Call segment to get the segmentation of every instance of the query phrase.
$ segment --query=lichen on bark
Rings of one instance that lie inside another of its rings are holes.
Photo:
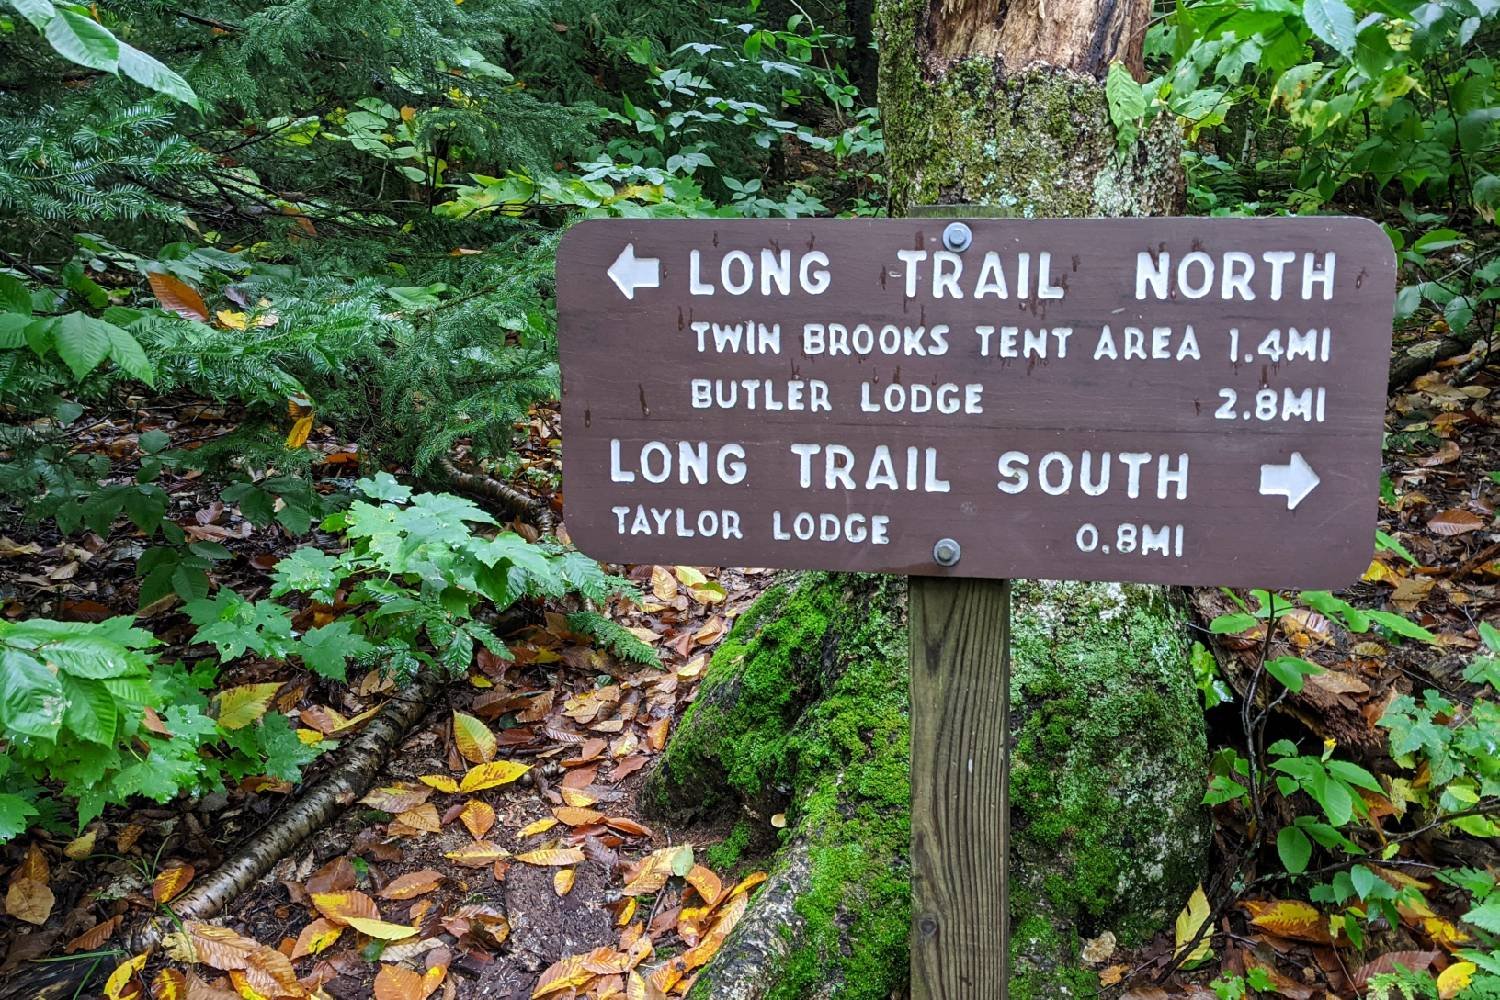
[[[969,204],[999,207],[1018,217],[1134,216],[1172,213],[1181,207],[1180,133],[1171,115],[1163,115],[1124,151],[1120,151],[1102,83],[1087,73],[1050,65],[1007,66],[1001,56],[984,54],[948,59],[933,54],[923,0],[890,0],[877,8],[882,40],[880,98],[893,215],[905,215],[916,205]]]

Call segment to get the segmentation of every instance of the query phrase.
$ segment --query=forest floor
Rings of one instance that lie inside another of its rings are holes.
[[[238,949],[269,969],[291,968],[302,987],[334,998],[660,996],[682,993],[737,920],[759,878],[724,852],[716,865],[705,851],[739,816],[715,830],[654,830],[637,809],[634,792],[695,690],[712,650],[769,579],[762,570],[626,566],[645,600],[602,609],[660,653],[661,668],[625,664],[569,629],[556,608],[532,608],[528,624],[506,637],[514,662],[479,653],[465,683],[454,684],[388,762],[375,788],[232,904],[222,922]],[[1278,646],[1327,668],[1282,705],[1280,734],[1328,739],[1378,774],[1397,775],[1375,722],[1394,696],[1433,687],[1460,701],[1473,694],[1459,675],[1478,647],[1477,622],[1500,620],[1500,538],[1492,528],[1500,485],[1494,376],[1466,377],[1460,358],[1392,396],[1388,414],[1387,480],[1380,525],[1397,546],[1378,551],[1364,580],[1342,595],[1361,608],[1399,611],[1438,636],[1432,645],[1350,635],[1306,608],[1287,616]],[[169,902],[283,806],[295,790],[283,781],[254,779],[195,803],[110,811],[75,840],[42,834],[7,845],[0,855],[8,884],[41,878],[55,898],[26,921],[1,917],[8,945],[0,976],[49,953],[98,953],[101,974],[115,968],[124,927]],[[1371,975],[1398,960],[1441,968],[1462,942],[1451,919],[1454,901],[1441,885],[1422,883],[1431,905],[1376,933],[1358,953],[1294,906],[1298,891],[1262,859],[1237,853],[1247,817],[1223,806],[1215,813],[1216,876],[1234,868],[1247,888],[1216,910],[1215,959],[1191,972],[1163,976],[1175,949],[1171,931],[1129,955],[1100,943],[1092,953],[1103,987],[1136,1000],[1212,996],[1202,984],[1217,974],[1262,968],[1282,997],[1355,996]],[[76,541],[13,524],[0,533],[3,614],[91,621],[136,611],[134,566],[143,542],[125,530]],[[176,519],[192,537],[224,543],[236,556],[214,575],[249,597],[265,592],[268,572],[295,541],[278,527],[256,528],[188,475],[167,479]],[[349,736],[387,696],[391,683],[372,673],[341,687],[251,659],[239,661],[222,680],[225,685],[285,681],[274,702],[313,740]],[[164,429],[178,446],[226,432],[234,415],[188,400],[91,427],[77,446],[129,458],[145,430]],[[162,996],[235,996],[219,971],[172,962],[169,950],[157,950],[140,974]],[[1398,845],[1414,863],[1480,863],[1488,846],[1432,830]],[[555,413],[541,412],[522,451],[527,482],[556,481]],[[346,488],[358,450],[322,429],[312,437],[323,489]],[[179,656],[192,658],[191,628],[171,601],[145,611]],[[1219,745],[1240,746],[1239,713],[1226,707],[1210,711],[1211,738]],[[1227,682],[1237,684],[1233,659],[1258,656],[1264,636],[1252,631],[1224,643]],[[1370,844],[1382,839],[1381,818],[1399,815],[1407,803],[1371,796]],[[1196,603],[1208,615],[1231,606],[1227,595],[1201,590]],[[339,928],[354,915],[365,934]],[[493,759],[526,767],[487,767]]]
[[[465,682],[453,684],[386,763],[375,787],[233,903],[221,922],[241,936],[235,949],[279,948],[304,988],[340,1000],[359,998],[568,996],[586,983],[590,995],[662,996],[683,993],[734,924],[759,879],[712,871],[702,849],[727,830],[671,831],[649,827],[636,807],[635,790],[693,695],[711,653],[768,579],[766,570],[649,566],[622,567],[645,599],[600,609],[657,651],[661,667],[626,664],[567,626],[559,607],[530,607],[529,622],[506,637],[511,662],[480,650]],[[8,943],[0,976],[51,953],[91,954],[120,946],[126,926],[181,894],[289,801],[296,789],[285,781],[256,777],[198,802],[109,811],[74,841],[40,835],[4,849],[10,884],[41,873],[55,899],[27,922],[3,917]],[[135,563],[143,542],[126,530],[71,541],[45,530],[0,540],[5,615],[93,621],[136,611]],[[220,678],[224,687],[286,680],[272,702],[311,740],[335,741],[355,734],[387,698],[393,683],[374,670],[339,686],[252,657],[238,662]],[[216,581],[252,598],[267,591],[269,571],[297,542],[276,526],[257,528],[189,475],[165,480],[177,519],[194,539],[224,543],[236,558],[215,568]],[[233,414],[191,402],[92,427],[78,446],[128,458],[142,432],[164,430],[179,443],[209,440],[233,427]],[[159,951],[139,974],[160,997],[177,979],[197,997],[234,996],[230,982],[203,965],[194,971]],[[536,413],[521,456],[528,481],[557,481],[556,412]],[[345,488],[358,451],[321,429],[311,437],[323,489]],[[174,598],[142,612],[185,660],[207,652],[186,644],[192,631]],[[363,936],[337,926],[346,910],[379,919]],[[332,752],[304,771],[304,786],[327,768]],[[122,955],[98,958],[98,976],[108,975]],[[476,780],[487,761],[515,762]]]

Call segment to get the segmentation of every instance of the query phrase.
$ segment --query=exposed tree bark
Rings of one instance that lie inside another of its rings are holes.
[[[530,496],[501,481],[487,475],[463,472],[448,457],[441,457],[436,464],[452,488],[497,506],[508,516],[524,518],[533,522],[542,533],[550,533],[555,529],[556,521],[552,511],[545,501]]]

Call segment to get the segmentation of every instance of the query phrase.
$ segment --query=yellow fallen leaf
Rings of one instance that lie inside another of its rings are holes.
[[[577,848],[554,848],[531,851],[516,855],[515,860],[536,866],[557,867],[567,866],[581,863],[586,860],[583,851]]]
[[[476,841],[481,840],[493,826],[496,820],[495,810],[488,803],[475,799],[466,803],[459,815],[460,820],[472,835]]]
[[[575,868],[565,868],[555,872],[553,880],[554,890],[558,896],[566,896],[573,887],[575,879]]]
[[[511,761],[499,760],[485,763],[474,768],[465,774],[459,785],[459,791],[466,793],[500,786],[514,781],[529,771],[531,767]]]
[[[1317,909],[1308,903],[1290,900],[1262,901],[1251,900],[1242,904],[1251,915],[1251,923],[1278,936],[1314,943],[1328,944],[1332,941],[1325,919]]]
[[[680,583],[691,588],[701,586],[707,582],[707,578],[698,570],[689,566],[675,566],[674,574]]]
[[[454,740],[460,754],[472,764],[482,764],[493,760],[497,752],[498,746],[497,738],[485,722],[467,713],[455,711],[452,713]]]
[[[313,416],[309,415],[297,419],[294,423],[286,438],[285,445],[288,449],[299,449],[304,446],[311,432],[313,421]]]
[[[132,989],[127,993],[123,992],[143,968],[150,954],[150,950],[127,959],[118,965],[111,974],[105,984],[105,996],[110,1000],[125,1000],[141,996],[138,990]]]
[[[245,727],[261,719],[269,709],[272,698],[282,686],[281,682],[264,683],[243,685],[226,689],[221,692],[218,699],[218,724],[226,729],[233,730]]]
[[[550,816],[538,820],[522,828],[517,834],[518,838],[524,838],[543,833],[558,825],[559,820]]]
[[[1437,978],[1439,1000],[1452,1000],[1469,986],[1477,967],[1473,962],[1461,961],[1448,966]]]
[[[65,856],[72,860],[81,861],[89,857],[93,852],[100,827],[95,826],[70,842],[64,847],[63,852]]]
[[[248,325],[247,314],[241,311],[223,310],[217,310],[215,315],[221,326],[227,329],[245,331]]]
[[[1187,948],[1210,917],[1210,907],[1202,886],[1198,885],[1192,894],[1186,906],[1176,919],[1174,928],[1175,938],[1174,955],[1179,955]],[[1209,942],[1209,937],[1206,932],[1203,937],[1183,960],[1183,965],[1193,965],[1205,960],[1212,954]]]
[[[368,936],[383,940],[400,940],[414,935],[418,932],[415,927],[394,924],[378,919],[356,916],[344,917],[344,922],[350,927]]]
[[[166,868],[157,874],[152,885],[152,897],[156,903],[166,903],[173,899],[183,891],[194,876],[196,870],[190,865],[185,864]]]
[[[458,782],[451,777],[444,775],[426,775],[419,777],[419,781],[440,792],[447,793],[456,793],[459,789]]]

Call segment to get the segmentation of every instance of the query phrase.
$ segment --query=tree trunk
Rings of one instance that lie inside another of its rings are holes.
[[[647,785],[649,806],[682,819],[737,806],[744,817],[730,842],[737,848],[771,841],[770,816],[787,813],[769,884],[690,994],[696,1000],[885,999],[906,992],[910,911],[907,650],[903,580],[808,573],[770,590],[740,621],[709,667],[702,690]],[[1017,1000],[1094,995],[1099,978],[1079,957],[1086,938],[1137,944],[1170,925],[1206,864],[1207,816],[1201,805],[1207,764],[1204,722],[1190,665],[1186,610],[1179,595],[1155,587],[1018,582],[1012,598],[1012,997]],[[1101,82],[1114,59],[1138,72],[1147,0],[1011,0],[876,0],[882,54],[880,89],[894,212],[945,204],[985,205],[1018,217],[1168,214],[1181,204],[1180,135],[1167,115],[1121,153]]]

